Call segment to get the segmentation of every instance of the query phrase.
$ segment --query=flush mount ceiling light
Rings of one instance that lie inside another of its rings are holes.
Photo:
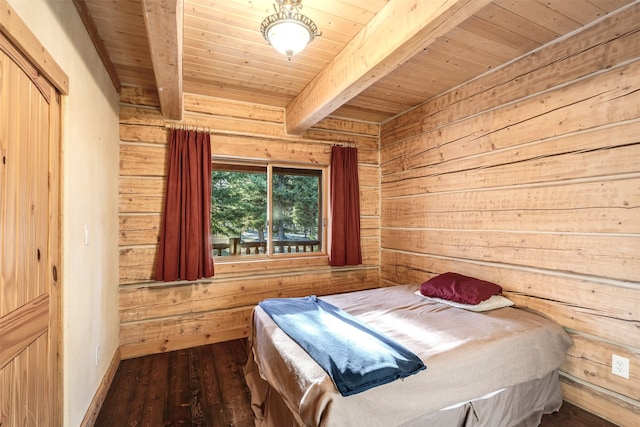
[[[282,53],[286,54],[290,62],[293,54],[300,52],[309,43],[317,36],[321,36],[315,23],[309,18],[299,12],[302,9],[301,0],[277,0],[274,4],[275,14],[269,16],[263,20],[260,26],[260,30],[263,36],[274,48]]]

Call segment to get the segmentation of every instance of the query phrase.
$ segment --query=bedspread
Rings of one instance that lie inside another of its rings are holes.
[[[314,296],[301,298],[275,298],[262,301],[259,305],[283,331],[301,346],[331,377],[336,387],[343,396],[355,394],[416,373],[426,368],[421,360],[398,343],[370,328],[370,326],[336,307]]]
[[[543,377],[561,365],[571,342],[567,334],[555,323],[539,315],[523,309],[505,308],[482,313],[471,312],[426,300],[415,294],[416,284],[327,296],[322,298],[347,312],[397,341],[416,354],[429,368],[415,375],[347,397],[341,396],[324,370],[299,346],[278,328],[269,316],[257,306],[254,310],[252,335],[250,340],[254,361],[260,375],[281,396],[300,424],[307,426],[343,426],[402,425],[429,413],[456,403],[463,402],[506,387]],[[252,396],[252,403],[258,410],[266,391],[260,396]],[[252,382],[250,372],[246,381]]]

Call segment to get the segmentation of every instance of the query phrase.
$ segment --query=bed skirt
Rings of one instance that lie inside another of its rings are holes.
[[[551,413],[560,409],[562,402],[558,371],[554,370],[542,378],[533,380],[504,389],[473,400],[448,407],[425,415],[397,427],[456,427],[534,427],[540,425],[542,415]],[[245,370],[245,377],[251,393],[251,402],[255,417],[255,427],[299,427],[304,425],[299,416],[287,406],[284,399],[260,376],[255,362],[250,354]],[[371,427],[376,424],[371,422]]]

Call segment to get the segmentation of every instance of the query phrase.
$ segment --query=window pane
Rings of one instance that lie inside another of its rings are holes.
[[[274,253],[321,252],[321,231],[319,226],[322,222],[321,217],[321,170],[310,170],[274,167],[272,177],[272,211],[272,241]]]
[[[267,175],[265,167],[219,164],[214,164],[212,175],[212,191],[211,224],[213,242],[214,256],[247,255],[264,254],[266,250],[267,188]]]

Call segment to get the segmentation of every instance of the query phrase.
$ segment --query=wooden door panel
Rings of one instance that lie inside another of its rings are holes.
[[[55,426],[50,415],[51,403],[46,393],[49,381],[47,364],[48,343],[47,334],[43,334],[6,365],[0,372],[0,391],[3,395],[0,399],[0,425],[5,426]]]
[[[42,426],[59,424],[59,363],[57,356],[59,322],[58,315],[58,293],[52,271],[59,258],[59,166],[60,114],[59,99],[50,85],[46,84],[34,69],[4,37],[0,37],[0,425]]]
[[[9,314],[0,318],[0,360],[0,370],[41,335],[47,331],[49,320],[49,294],[44,294],[39,297],[34,299],[29,303],[13,311]]]

